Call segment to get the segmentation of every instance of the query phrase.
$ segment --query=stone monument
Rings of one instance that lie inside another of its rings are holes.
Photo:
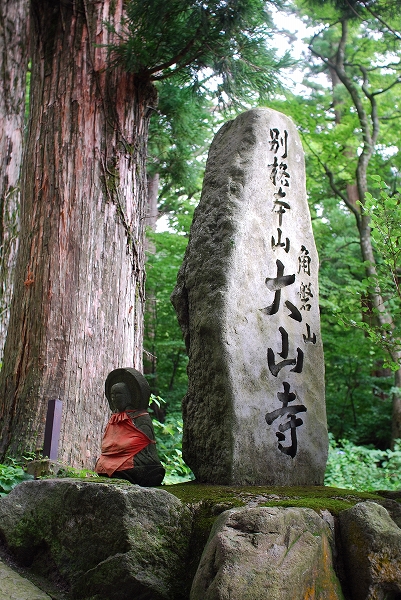
[[[105,394],[113,413],[106,428],[102,442],[101,455],[96,464],[95,470],[99,475],[124,479],[141,486],[151,487],[160,485],[166,473],[157,455],[155,437],[152,421],[148,411],[150,388],[146,380],[140,372],[132,368],[118,368],[108,374],[105,384]]]
[[[313,237],[305,187],[304,153],[294,123],[283,114],[266,108],[249,110],[222,127],[215,137],[209,152],[201,201],[195,212],[188,246],[172,297],[189,354],[188,391],[183,401],[184,434],[183,439],[183,456],[199,481],[226,485],[318,485],[323,483],[328,445],[324,392],[324,367],[318,304],[318,258]]]

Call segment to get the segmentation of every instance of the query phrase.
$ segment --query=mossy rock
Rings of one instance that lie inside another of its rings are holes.
[[[193,578],[213,526],[218,516],[226,510],[243,507],[290,507],[309,508],[321,515],[324,510],[335,516],[358,503],[369,500],[386,505],[386,500],[377,494],[323,486],[297,487],[236,486],[226,486],[203,484],[192,481],[187,483],[163,486],[164,489],[178,498],[193,511],[193,526],[190,546],[191,552],[188,567],[188,576]]]
[[[89,479],[50,479],[22,483],[5,498],[0,500],[0,535],[15,558],[32,571],[50,579],[55,578],[70,590],[71,598],[106,600],[125,600],[140,594],[155,600],[188,600],[190,587],[212,528],[220,514],[233,509],[272,507],[290,507],[311,509],[320,516],[328,512],[335,516],[359,503],[369,500],[387,507],[401,509],[398,503],[381,495],[327,487],[286,487],[205,485],[195,482],[152,488],[141,488],[123,480],[103,478]]]
[[[343,510],[347,509],[359,502],[368,500],[377,501],[380,505],[383,501],[383,497],[375,493],[364,492],[323,486],[297,487],[234,486],[224,486],[201,484],[193,482],[166,486],[162,486],[165,490],[174,495],[187,505],[195,505],[199,503],[210,506],[212,515],[217,515],[230,508],[245,506],[271,506],[300,507],[311,508],[318,512],[323,510],[327,510],[336,516]]]

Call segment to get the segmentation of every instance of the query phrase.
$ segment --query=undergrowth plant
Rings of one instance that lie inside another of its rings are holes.
[[[164,423],[153,420],[158,452],[161,461],[166,470],[166,474],[163,483],[166,485],[185,482],[194,479],[193,473],[185,463],[182,457],[182,438],[183,424],[181,416],[173,415],[168,415]]]
[[[401,490],[401,439],[396,442],[393,450],[379,450],[362,446],[357,446],[351,442],[344,439],[337,442],[330,436],[329,453],[325,477],[325,485],[330,486],[361,491],[390,490]]]
[[[17,485],[23,481],[29,480],[33,479],[33,476],[25,472],[21,466],[15,464],[13,465],[8,465],[0,464],[0,497],[4,497]]]

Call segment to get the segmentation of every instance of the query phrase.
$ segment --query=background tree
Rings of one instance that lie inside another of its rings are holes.
[[[154,251],[149,254],[147,265],[147,287],[152,295],[147,290],[147,303],[151,297],[153,310],[145,313],[145,326],[144,347],[156,360],[151,360],[152,368],[147,371],[147,378],[154,394],[161,395],[166,404],[166,408],[170,414],[174,414],[179,418],[181,411],[181,401],[186,392],[187,382],[186,370],[187,362],[187,356],[185,346],[175,313],[170,300],[171,291],[175,284],[176,278],[188,240],[187,236],[171,231],[165,231],[151,236],[154,247]],[[146,365],[146,352],[144,363]]]
[[[185,0],[109,2],[31,0],[31,35],[32,77],[29,128],[21,189],[21,234],[13,301],[0,381],[0,455],[18,455],[41,446],[48,399],[59,398],[64,402],[60,459],[75,466],[93,466],[97,454],[105,421],[102,389],[107,372],[118,365],[133,365],[141,370],[144,287],[143,226],[145,211],[148,120],[156,105],[155,82],[180,74],[182,81],[198,82],[200,72],[209,67],[218,77],[217,93],[220,98],[261,97],[273,86],[277,69],[286,62],[275,60],[265,41],[271,29],[265,3],[260,0],[237,0],[204,4]]]
[[[163,398],[170,404],[174,396],[173,405],[179,410],[180,401],[185,392],[185,385],[176,383],[183,378],[176,375],[186,368],[187,359],[176,317],[169,298],[186,245],[194,207],[199,199],[207,150],[217,123],[218,111],[209,91],[199,84],[195,90],[193,85],[180,86],[174,79],[157,83],[159,99],[158,108],[150,123],[149,142],[148,177],[152,187],[152,194],[148,194],[148,212],[153,216],[147,222],[154,231],[158,217],[162,216],[170,231],[155,235],[147,234],[148,260],[147,269],[144,353],[144,369],[154,394],[159,395],[162,389]]]
[[[3,349],[8,325],[18,238],[19,220],[19,182],[23,148],[26,83],[28,62],[29,0],[3,0],[0,5],[0,54],[1,58],[0,91],[0,360],[2,360]]]

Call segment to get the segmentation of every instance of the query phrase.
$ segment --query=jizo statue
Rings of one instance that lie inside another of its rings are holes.
[[[112,371],[108,376],[105,383],[105,393],[113,414],[110,419],[105,431],[101,449],[102,453],[96,464],[95,469],[98,475],[125,479],[135,484],[148,487],[160,485],[165,475],[165,471],[157,455],[154,431],[151,418],[148,412],[150,393],[149,385],[141,373],[132,368],[120,368]]]

